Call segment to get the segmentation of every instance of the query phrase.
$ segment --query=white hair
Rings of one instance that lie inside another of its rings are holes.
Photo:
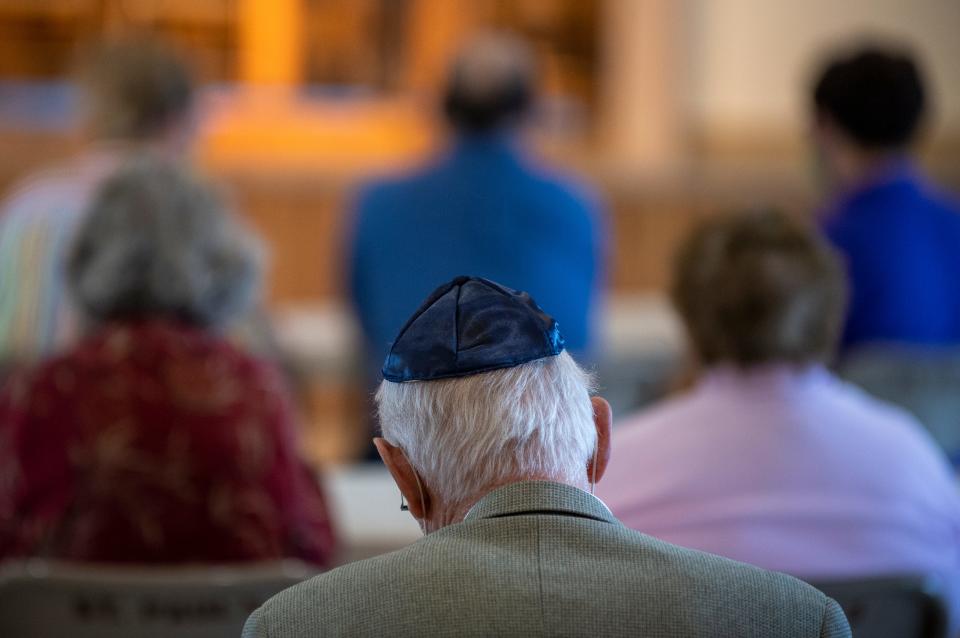
[[[376,396],[383,437],[390,443],[403,449],[410,462],[435,494],[447,504],[466,504],[467,499],[479,497],[482,491],[521,478],[552,480],[580,486],[586,484],[587,463],[593,456],[598,441],[590,398],[591,379],[567,353],[509,368],[451,379],[397,383],[383,381]]]

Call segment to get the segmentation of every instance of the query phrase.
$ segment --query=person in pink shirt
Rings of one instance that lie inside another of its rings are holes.
[[[955,600],[960,587],[960,494],[945,457],[915,418],[839,380],[827,368],[840,332],[846,294],[839,262],[822,241],[798,222],[775,212],[713,218],[693,233],[679,252],[671,295],[686,329],[699,371],[692,388],[624,421],[613,431],[612,460],[598,494],[627,526],[667,541],[808,579],[821,579],[931,573],[941,578]],[[960,599],[952,615],[960,617]]]

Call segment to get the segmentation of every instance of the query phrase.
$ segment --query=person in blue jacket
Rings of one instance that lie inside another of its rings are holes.
[[[521,132],[535,98],[536,73],[533,57],[523,42],[505,34],[482,34],[465,47],[449,70],[443,98],[443,112],[450,129],[449,142],[436,158],[412,173],[363,185],[356,198],[350,241],[349,274],[350,293],[364,335],[371,386],[394,337],[422,299],[439,284],[460,275],[484,277],[530,293],[560,323],[570,351],[587,358],[596,345],[594,330],[603,272],[604,238],[601,206],[595,193],[585,183],[544,164],[524,149]]]
[[[906,344],[912,346],[939,346],[960,343],[960,204],[929,181],[909,155],[925,115],[926,93],[921,72],[909,53],[894,46],[868,46],[852,50],[830,61],[816,80],[812,94],[815,119],[814,140],[832,200],[822,218],[823,231],[845,259],[852,293],[841,344],[847,350],[869,343]]]

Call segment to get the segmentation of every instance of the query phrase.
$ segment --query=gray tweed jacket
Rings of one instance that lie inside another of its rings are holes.
[[[851,636],[848,624],[838,604],[812,587],[794,578],[659,541],[624,527],[599,500],[578,489],[557,483],[525,482],[503,487],[484,497],[462,522],[439,530],[397,552],[349,564],[292,587],[269,600],[248,619],[243,638],[303,638],[319,636],[641,636],[654,638],[831,637]]]

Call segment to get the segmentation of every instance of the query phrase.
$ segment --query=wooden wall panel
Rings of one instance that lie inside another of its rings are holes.
[[[345,211],[345,189],[313,188],[308,184],[285,185],[283,179],[273,182],[258,179],[250,183],[229,179],[230,188],[239,211],[261,235],[268,249],[268,297],[271,303],[299,303],[323,300],[339,294],[345,274],[344,269],[343,243]]]

